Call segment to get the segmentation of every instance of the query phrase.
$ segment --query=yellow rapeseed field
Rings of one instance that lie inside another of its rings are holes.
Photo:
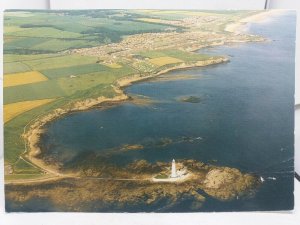
[[[26,101],[14,103],[4,105],[4,123],[8,122],[9,121],[19,115],[34,108],[44,105],[51,102],[55,100],[56,99],[44,99],[40,100]]]
[[[169,57],[168,56],[164,57],[161,57],[155,58],[148,60],[153,64],[154,64],[158,66],[164,66],[164,65],[177,63],[184,62],[181,60],[173,57]]]
[[[44,75],[37,71],[29,71],[31,72],[26,72],[11,74],[4,75],[4,87],[7,87],[21,85],[26,84],[39,82],[49,80]]]

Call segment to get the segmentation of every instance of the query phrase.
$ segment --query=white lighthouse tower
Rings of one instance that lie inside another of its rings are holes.
[[[173,158],[172,163],[171,174],[171,178],[176,178],[177,176],[177,174],[175,161]]]

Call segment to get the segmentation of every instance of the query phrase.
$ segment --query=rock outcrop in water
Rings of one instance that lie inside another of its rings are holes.
[[[179,100],[179,101],[184,102],[195,103],[199,103],[201,102],[201,98],[196,96],[189,96],[185,97],[181,97]]]

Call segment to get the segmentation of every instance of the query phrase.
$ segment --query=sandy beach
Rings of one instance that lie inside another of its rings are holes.
[[[270,16],[277,15],[279,15],[285,12],[286,10],[279,9],[277,10],[273,10],[263,11],[260,13],[244,18],[237,22],[228,24],[225,29],[225,31],[230,32],[237,33],[243,33],[245,30],[245,25],[248,23],[258,23],[263,21]]]

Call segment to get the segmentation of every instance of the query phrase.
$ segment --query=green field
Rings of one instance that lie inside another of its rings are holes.
[[[52,58],[55,57],[60,56],[60,54],[35,54],[31,55],[13,54],[5,54],[4,61],[4,65],[7,65],[5,64],[11,62],[28,61],[38,59]]]
[[[96,72],[98,73],[93,73],[81,75],[75,78],[70,79],[70,78],[65,77],[58,80],[59,84],[64,91],[69,95],[71,95],[75,93],[79,90],[86,90],[96,86],[100,84],[111,84],[119,78],[125,76],[123,75],[133,74],[133,72],[131,73],[114,73],[100,72]]]
[[[35,167],[34,167],[30,164],[22,159],[19,159],[14,165],[14,170],[15,174],[33,174],[40,173],[41,171],[41,170]]]
[[[40,99],[57,98],[65,95],[65,93],[56,80],[48,80],[50,81],[46,81],[35,83],[10,87],[4,88],[4,104],[6,104],[23,101],[33,100]]]
[[[21,62],[11,62],[9,63],[4,63],[4,69],[3,67],[4,73],[5,74],[16,73],[29,71],[32,69],[29,66]]]
[[[41,70],[42,73],[50,79],[60,78],[63,77],[73,75],[87,74],[90,73],[106,71],[107,71],[109,74],[112,69],[104,65],[98,64],[94,63],[96,64],[90,64],[75,66],[66,67],[51,69],[45,70]]]
[[[6,52],[7,51],[19,50],[32,48],[32,47],[40,44],[48,40],[46,38],[42,38],[34,37],[28,38],[18,37],[14,37],[10,42],[5,45]]]
[[[51,51],[57,52],[62,51],[66,49],[90,47],[101,44],[101,43],[96,41],[82,40],[76,40],[58,39],[50,39],[34,46],[33,48],[34,50],[47,51],[49,50],[49,46],[51,46]]]
[[[32,70],[39,70],[37,71],[55,68],[66,67],[78,65],[82,65],[87,64],[96,63],[97,59],[96,57],[92,57],[76,55],[66,55],[64,56],[60,56],[51,58],[37,59],[24,62],[26,64],[32,68]]]
[[[51,38],[78,38],[82,36],[83,35],[73,32],[65,31],[56,29],[51,27],[36,27],[34,28],[24,28],[24,29],[20,31],[14,32],[9,33],[9,36],[26,37],[32,37]]]
[[[168,68],[182,62],[189,63],[207,59],[211,56],[182,51],[174,49],[167,49],[155,51],[148,50],[140,52],[140,50],[128,53],[123,57],[109,57],[109,54],[113,54],[113,48],[103,55],[89,56],[64,50],[79,48],[88,48],[122,41],[126,36],[144,33],[177,32],[183,32],[185,28],[173,25],[139,21],[138,18],[156,18],[169,19],[174,16],[178,19],[187,17],[188,13],[178,14],[171,14],[143,13],[141,11],[105,10],[94,10],[82,11],[6,11],[4,19],[4,74],[32,71],[45,75],[49,80],[3,88],[4,104],[46,99],[55,99],[53,102],[25,111],[9,120],[4,126],[4,132],[5,164],[13,166],[14,174],[6,176],[8,180],[17,179],[34,178],[43,176],[40,170],[20,158],[25,149],[24,141],[22,137],[23,132],[27,130],[33,120],[59,108],[69,107],[73,102],[101,96],[110,98],[116,95],[115,91],[112,86],[120,77],[136,74],[143,76],[161,69]],[[175,58],[172,63],[161,66],[151,62],[148,58],[152,59],[161,57],[168,59]],[[116,64],[120,67],[110,66]]]
[[[137,34],[147,32],[161,32],[171,27],[178,29],[178,27],[170,25],[141,22],[134,19],[139,15],[132,13],[120,16],[120,11],[115,11],[110,13],[102,12],[91,12],[83,11],[79,12],[63,11],[51,11],[25,12],[11,12],[5,12],[4,26],[5,28],[4,39],[8,40],[4,47],[4,52],[16,54],[33,53],[54,53],[69,49],[77,48],[99,46],[97,45],[121,41],[124,35]]]

